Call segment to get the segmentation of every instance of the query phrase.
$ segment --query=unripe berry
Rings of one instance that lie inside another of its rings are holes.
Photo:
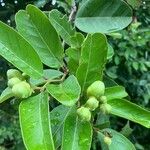
[[[12,89],[13,94],[17,97],[20,98],[29,98],[27,97],[31,96],[32,92],[32,90],[30,86],[27,82],[23,81],[19,83],[14,85]]]
[[[14,85],[19,83],[20,82],[22,81],[18,78],[16,77],[14,77],[8,80],[8,87],[12,88]]]
[[[106,136],[104,137],[104,141],[109,147],[111,145],[112,141],[110,137]]]
[[[93,96],[97,98],[98,99],[103,95],[104,95],[105,90],[105,86],[103,82],[101,81],[96,81],[90,85],[87,90],[87,95],[88,97]]]
[[[90,121],[91,119],[91,113],[88,108],[82,107],[77,110],[77,115],[78,113],[79,119],[80,117],[82,121]]]
[[[104,114],[109,114],[110,113],[112,108],[109,104],[105,103],[106,104],[101,104],[100,107],[101,112]]]
[[[107,103],[107,97],[105,96],[101,96],[99,101],[102,103]]]
[[[85,105],[85,107],[89,108],[91,111],[95,110],[99,105],[99,101],[94,97],[90,97],[87,101]]]
[[[7,78],[10,79],[14,77],[16,77],[20,79],[22,79],[22,75],[21,72],[15,69],[9,69],[7,72]]]

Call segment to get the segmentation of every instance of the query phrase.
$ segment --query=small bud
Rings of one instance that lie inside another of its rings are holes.
[[[105,86],[103,82],[101,81],[96,81],[90,85],[87,90],[87,95],[88,97],[93,96],[97,98],[98,99],[103,95],[104,95],[105,90]]]
[[[31,96],[32,92],[32,90],[30,86],[27,82],[23,81],[19,83],[14,85],[12,89],[13,94],[18,98],[29,98],[27,97]]]
[[[100,107],[101,112],[104,114],[109,114],[110,113],[112,108],[109,104],[105,103],[106,104],[101,104]]]
[[[107,97],[105,96],[101,96],[99,101],[102,103],[107,103]]]
[[[22,81],[18,78],[16,77],[14,77],[8,80],[8,87],[12,88],[14,85],[19,83],[20,82]]]
[[[111,145],[112,141],[110,137],[106,136],[104,137],[104,141],[109,147]]]
[[[78,116],[80,117],[82,121],[90,121],[91,119],[91,113],[88,108],[82,107],[78,109],[77,112]]]
[[[85,107],[89,108],[92,112],[93,111],[99,106],[99,101],[94,97],[90,97],[87,101],[85,105]]]
[[[29,77],[26,73],[22,73],[23,78],[25,79],[29,79]]]
[[[10,79],[16,77],[20,79],[21,80],[22,80],[22,76],[21,72],[15,69],[9,69],[7,72],[7,78]]]

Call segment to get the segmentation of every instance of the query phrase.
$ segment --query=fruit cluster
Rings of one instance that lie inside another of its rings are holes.
[[[29,98],[27,97],[31,96],[33,90],[32,89],[29,83],[27,83],[26,78],[27,80],[27,75],[25,73],[21,74],[21,72],[15,69],[11,69],[7,71],[8,85],[8,87],[12,89],[12,93],[13,93],[15,97],[20,98]]]
[[[108,97],[104,96],[105,92],[105,86],[103,82],[101,81],[96,81],[90,85],[87,90],[87,95],[88,99],[84,106],[81,106],[77,111],[77,115],[78,113],[79,118],[81,118],[81,120],[86,121],[90,121],[91,119],[91,111],[93,111],[100,106],[100,111],[105,114],[109,114],[111,110],[111,106],[108,104],[107,103],[107,98]]]

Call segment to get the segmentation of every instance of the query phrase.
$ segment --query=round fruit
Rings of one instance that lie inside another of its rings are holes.
[[[91,113],[88,108],[82,107],[78,109],[77,112],[78,116],[80,117],[82,121],[90,121],[91,119]]]
[[[101,96],[100,98],[100,102],[103,103],[107,103],[107,97],[105,96]]]
[[[31,96],[32,92],[32,90],[30,86],[27,82],[23,81],[19,83],[14,85],[12,89],[13,94],[17,97],[20,98],[29,98],[27,97]]]
[[[93,96],[97,98],[98,99],[103,95],[104,95],[105,90],[105,86],[103,82],[101,81],[96,81],[90,85],[87,90],[87,95],[88,97]]]
[[[104,137],[104,141],[108,146],[111,145],[112,141],[110,137],[106,136]]]
[[[12,88],[14,85],[19,83],[20,82],[22,81],[18,78],[16,77],[14,77],[8,80],[8,87]]]
[[[100,107],[101,112],[104,114],[109,114],[110,113],[112,108],[109,104],[105,103],[106,104],[101,104]]]
[[[94,110],[99,106],[99,101],[94,97],[90,97],[87,101],[85,105],[85,107],[86,107],[93,111]]]
[[[10,79],[14,77],[16,77],[20,79],[22,79],[22,75],[21,72],[15,69],[10,69],[7,71],[7,75],[8,79]]]

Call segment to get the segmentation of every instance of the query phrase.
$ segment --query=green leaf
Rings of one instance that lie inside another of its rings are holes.
[[[130,24],[132,20],[132,12],[130,8],[124,1],[120,0],[97,0],[88,0],[82,4],[77,13],[75,21],[75,25],[82,31],[89,33],[98,33],[96,32],[104,33],[108,33],[120,30],[124,28]]]
[[[71,45],[71,37],[75,35],[75,29],[73,28],[66,15],[61,14],[59,11],[54,9],[55,10],[50,11],[49,16],[50,21],[58,33],[62,38],[68,45]]]
[[[105,129],[100,132],[98,132],[98,138],[101,142],[101,144],[102,150],[136,150],[134,146],[128,139],[118,132],[114,131],[116,130],[109,129]],[[106,134],[110,134],[112,137],[112,142],[110,146],[109,146],[104,143],[104,139],[105,135],[104,136],[105,132]]]
[[[70,111],[72,107],[67,107],[63,105],[59,105],[59,106],[53,109],[50,114],[51,118],[50,116],[51,122],[52,132],[55,145],[56,150],[61,144],[62,140],[63,126],[67,116]]]
[[[45,91],[44,93],[40,93],[39,95],[32,97],[29,98],[22,101],[19,107],[19,113],[21,130],[24,143],[26,147],[26,149],[31,150],[54,150],[54,145],[51,131],[49,118],[50,118],[49,114],[49,110],[48,95]]]
[[[0,97],[0,103],[1,103],[9,99],[14,96],[11,89],[10,88],[6,88],[2,93]]]
[[[148,111],[141,107],[135,104],[123,99],[113,99],[108,101],[108,104],[110,104],[112,108],[111,113],[111,114],[127,119],[142,125],[148,128],[150,128],[150,111]]]
[[[63,60],[63,50],[60,39],[57,33],[51,24],[48,18],[44,13],[34,6],[33,5],[29,5],[26,7],[26,11],[22,10],[17,13],[15,18],[16,20],[17,28],[21,35],[25,37],[30,44],[32,45],[35,50],[39,55],[43,63],[48,66],[53,68],[57,68],[61,67],[63,63],[62,58]]]
[[[108,45],[108,49],[107,58],[108,60],[112,58],[114,54],[114,50],[112,46],[109,44]]]
[[[5,24],[1,22],[0,23],[0,55],[10,62],[11,63],[16,67],[30,76],[34,78],[39,78],[42,76],[43,70],[42,66],[43,67],[38,55],[37,54],[28,42],[13,29]]]
[[[142,1],[140,0],[127,0],[128,3],[134,8],[139,7]]]
[[[92,128],[90,123],[88,122],[81,122],[80,119],[79,121],[76,113],[76,109],[74,106],[68,115],[66,120],[65,121],[63,132],[62,146],[61,150],[90,150],[91,146],[92,136]]]
[[[79,66],[79,62],[81,53],[81,51],[73,48],[68,48],[66,51],[66,53],[68,57],[68,62],[67,63],[69,71],[70,72],[75,75],[78,67]]]
[[[50,93],[52,97],[53,97],[58,101],[64,105],[68,106],[72,106],[79,100],[80,94],[81,91],[80,86],[75,76],[72,75],[70,76],[62,83],[58,85],[53,84],[49,84],[47,87],[48,92]]]
[[[50,80],[57,78],[58,78],[64,74],[58,70],[51,69],[48,69],[44,70],[44,75],[43,76],[45,77],[38,80],[30,78],[32,79],[30,79],[30,83],[33,85],[36,85],[37,86],[45,83],[45,79],[52,79]]]
[[[82,92],[91,84],[95,81],[98,80],[102,80],[104,66],[106,62],[107,58],[107,43],[106,38],[103,34],[97,33],[95,34],[89,34],[86,38],[82,46],[81,52],[81,56],[78,69],[77,70],[76,75],[82,89]]]
[[[114,86],[112,87],[106,88],[105,91],[105,96],[106,96],[108,100],[115,99],[123,98],[128,96],[127,92],[126,92],[124,87],[120,86]]]

